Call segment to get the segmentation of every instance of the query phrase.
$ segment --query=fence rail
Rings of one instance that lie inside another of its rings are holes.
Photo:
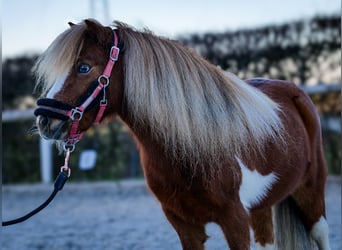
[[[35,118],[34,113],[34,109],[28,109],[26,110],[8,110],[2,111],[2,121],[5,122],[23,121],[26,120],[32,120]]]
[[[318,83],[318,84],[311,86],[304,85],[302,86],[301,84],[300,88],[310,95],[314,94],[327,93],[332,92],[336,92],[341,91],[341,84],[328,84]]]

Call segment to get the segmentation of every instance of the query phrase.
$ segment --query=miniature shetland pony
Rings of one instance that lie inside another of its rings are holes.
[[[38,101],[37,123],[41,136],[64,143],[70,144],[70,133],[83,134],[95,121],[109,122],[117,118],[128,126],[138,148],[147,184],[160,202],[166,217],[178,233],[183,249],[196,250],[204,249],[204,244],[208,237],[205,232],[205,225],[209,222],[216,222],[221,228],[231,249],[241,250],[250,249],[249,227],[253,228],[257,249],[311,249],[315,241],[320,249],[329,250],[328,229],[325,212],[324,189],[327,172],[323,154],[319,119],[314,106],[306,94],[290,82],[257,78],[244,81],[230,73],[224,72],[178,42],[156,36],[148,31],[140,32],[122,23],[116,22],[114,31],[111,27],[105,27],[93,20],[86,20],[78,25],[70,24],[70,28],[60,34],[38,60],[35,69],[38,81],[46,97]],[[100,107],[100,98],[106,101],[105,110]],[[87,108],[80,108],[81,99],[87,103]],[[79,116],[64,115],[74,110]],[[112,59],[113,48],[117,53]],[[62,115],[61,109],[69,110]],[[71,143],[72,147],[81,137]],[[108,64],[112,64],[108,73]]]

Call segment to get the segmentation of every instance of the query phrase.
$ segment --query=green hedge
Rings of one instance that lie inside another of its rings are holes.
[[[72,170],[72,176],[71,181],[82,181],[113,180],[130,177],[143,177],[142,171],[139,165],[139,160],[135,146],[132,140],[121,124],[115,122],[105,126],[99,126],[92,128],[87,132],[82,140],[77,144],[76,149],[71,155],[69,165]],[[4,123],[2,128],[3,136],[3,171],[2,178],[3,183],[13,183],[36,182],[40,182],[39,135],[30,133],[33,122],[11,122],[9,123]],[[95,168],[91,170],[80,170],[78,166],[81,152],[86,149],[93,149],[97,151],[97,159]],[[54,166],[52,179],[56,176],[60,168],[64,162],[64,158],[63,154],[59,154],[58,150],[53,145],[53,164]]]

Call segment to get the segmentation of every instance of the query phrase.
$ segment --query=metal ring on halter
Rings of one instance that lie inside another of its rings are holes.
[[[66,141],[63,145],[63,150],[66,152],[70,151],[68,152],[72,153],[75,149],[75,144],[68,144]]]
[[[70,115],[70,119],[72,120],[79,119],[77,120],[81,120],[83,115],[83,111],[78,109],[79,108],[75,108],[73,109],[72,110],[72,114]],[[76,116],[76,115],[79,115],[78,119]]]
[[[105,75],[100,75],[98,78],[98,82],[103,84],[104,88],[108,86],[109,82],[109,77]],[[106,80],[104,81],[106,82],[102,82],[102,79]]]

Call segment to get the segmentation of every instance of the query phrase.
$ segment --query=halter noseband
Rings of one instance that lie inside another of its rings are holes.
[[[109,84],[110,80],[110,76],[115,63],[118,59],[120,50],[118,46],[118,37],[115,31],[113,29],[113,39],[114,37],[113,45],[110,50],[109,59],[103,73],[98,77],[97,81],[92,82],[87,90],[77,101],[75,107],[74,107],[69,104],[50,98],[42,98],[37,101],[38,107],[34,112],[35,116],[42,115],[53,117],[62,120],[72,119],[72,123],[68,138],[64,142],[64,150],[72,152],[75,148],[75,144],[80,141],[84,133],[82,132],[77,133],[78,128],[84,112],[88,112],[96,105],[99,100],[100,104],[99,110],[94,121],[94,124],[98,124],[102,118],[107,105],[106,88]],[[103,93],[102,100],[100,95],[100,94]]]

